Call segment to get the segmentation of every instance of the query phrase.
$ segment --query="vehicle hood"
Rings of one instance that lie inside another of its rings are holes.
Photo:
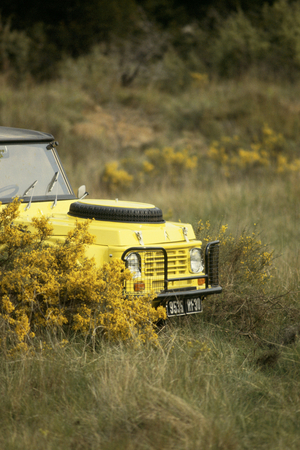
[[[33,217],[46,216],[53,227],[53,237],[65,237],[71,229],[73,229],[77,221],[82,222],[90,220],[89,232],[96,237],[95,243],[99,245],[129,247],[143,245],[141,246],[161,245],[176,242],[188,242],[195,239],[195,235],[191,224],[170,222],[154,223],[144,223],[132,222],[128,223],[117,221],[110,221],[75,217],[69,214],[70,205],[75,201],[57,201],[57,205],[52,209],[53,203],[49,202],[32,203],[30,209],[25,210],[23,203],[20,208],[20,221],[26,223],[30,226]],[[126,202],[127,207],[133,207],[134,203]],[[145,204],[137,203],[138,206],[145,207]]]

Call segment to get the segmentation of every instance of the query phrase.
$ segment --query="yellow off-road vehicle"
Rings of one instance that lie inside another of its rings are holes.
[[[28,225],[33,217],[47,216],[53,227],[53,237],[57,240],[65,238],[69,230],[74,227],[76,221],[92,220],[89,230],[96,237],[95,243],[87,248],[87,257],[94,257],[98,265],[116,259],[122,259],[132,273],[132,280],[124,286],[125,292],[131,295],[143,295],[154,292],[157,296],[153,302],[154,306],[165,305],[168,317],[202,312],[202,300],[209,295],[220,293],[222,289],[219,285],[218,272],[219,241],[207,243],[203,258],[201,241],[196,240],[191,224],[166,222],[160,209],[150,204],[113,200],[88,200],[85,185],[79,188],[76,197],[69,183],[56,150],[58,144],[51,134],[35,131],[14,128],[0,127],[0,199],[3,207],[16,196],[22,199],[20,220]]]

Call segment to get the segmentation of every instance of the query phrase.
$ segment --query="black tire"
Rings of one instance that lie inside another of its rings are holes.
[[[69,215],[82,218],[88,218],[103,221],[121,222],[142,223],[165,223],[161,209],[156,207],[150,208],[127,208],[107,206],[99,205],[87,204],[79,202],[75,202],[70,205],[69,211]]]

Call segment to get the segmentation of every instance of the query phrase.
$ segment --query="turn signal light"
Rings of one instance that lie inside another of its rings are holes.
[[[205,284],[205,278],[199,278],[198,281],[198,285],[201,286]]]
[[[134,283],[134,291],[137,292],[145,290],[145,283],[143,282],[136,282],[138,283]]]

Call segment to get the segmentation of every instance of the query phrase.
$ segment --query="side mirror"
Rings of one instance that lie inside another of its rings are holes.
[[[82,199],[88,195],[88,192],[86,190],[86,186],[84,185],[82,185],[78,188],[77,193],[77,197],[78,199]]]

